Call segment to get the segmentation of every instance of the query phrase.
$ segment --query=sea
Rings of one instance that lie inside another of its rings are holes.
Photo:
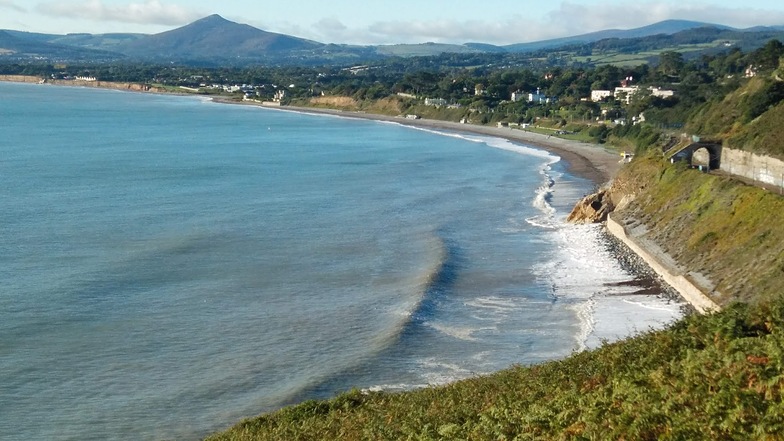
[[[683,316],[681,303],[650,292],[606,247],[600,226],[567,225],[563,220],[575,202],[597,184],[569,172],[568,165],[553,153],[494,137],[408,127],[400,124],[217,103],[204,98],[30,84],[0,84],[0,440],[133,440],[199,439],[245,418],[312,398],[328,398],[352,388],[397,391],[438,385],[507,368],[552,360],[634,334],[660,328]]]

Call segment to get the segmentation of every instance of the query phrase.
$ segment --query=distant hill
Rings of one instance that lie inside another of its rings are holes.
[[[59,44],[51,42],[56,36],[44,34],[37,34],[0,30],[0,56],[15,61],[20,59],[41,58],[52,60],[104,60],[122,58],[121,54],[111,52],[103,50],[86,48],[65,44]]]
[[[570,45],[591,43],[607,39],[619,39],[638,38],[662,34],[670,35],[683,31],[703,27],[712,27],[722,29],[733,29],[727,26],[713,24],[694,21],[680,20],[667,20],[653,24],[637,28],[626,30],[613,29],[594,32],[581,35],[527,43],[514,44],[503,46],[503,48],[510,52],[531,52],[544,49],[550,49]]]
[[[424,43],[422,44],[409,44],[387,45],[376,46],[375,49],[378,54],[390,56],[401,56],[405,57],[418,56],[427,56],[438,55],[444,53],[476,53],[487,52],[483,48],[466,45],[443,44],[437,43]]]
[[[124,33],[92,34],[68,34],[64,36],[58,35],[48,41],[52,43],[80,47],[90,49],[117,51],[119,47],[130,42],[138,40],[147,37],[147,34]]]
[[[267,32],[248,25],[235,23],[217,15],[212,15],[187,25],[170,31],[148,36],[122,44],[117,48],[123,53],[134,58],[183,60],[200,59],[263,58],[266,54],[314,49],[325,46],[321,43],[285,35]]]

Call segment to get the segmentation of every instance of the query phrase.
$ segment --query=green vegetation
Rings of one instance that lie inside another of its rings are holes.
[[[735,300],[754,303],[774,298],[784,292],[784,253],[781,248],[784,238],[784,224],[775,220],[778,214],[784,212],[784,198],[774,193],[741,183],[729,177],[706,174],[687,169],[685,164],[666,164],[656,157],[637,158],[633,166],[623,171],[617,178],[625,186],[638,189],[634,204],[616,214],[626,219],[639,221],[651,228],[651,237],[689,271],[703,274],[715,284],[720,296],[713,299],[724,306]]]

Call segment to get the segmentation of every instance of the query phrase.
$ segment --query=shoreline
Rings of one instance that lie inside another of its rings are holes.
[[[570,172],[600,185],[612,180],[622,165],[617,154],[606,149],[599,145],[564,139],[518,129],[495,127],[428,119],[408,119],[404,117],[329,109],[294,106],[265,106],[259,103],[240,102],[218,98],[211,98],[214,103],[254,106],[267,109],[318,115],[327,115],[384,122],[390,122],[412,127],[441,130],[495,137],[541,149],[557,155],[565,162]]]

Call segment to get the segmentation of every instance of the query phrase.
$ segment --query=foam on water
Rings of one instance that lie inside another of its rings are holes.
[[[680,303],[659,295],[644,295],[634,294],[642,287],[631,284],[637,276],[627,272],[607,250],[601,240],[601,225],[563,225],[552,233],[559,245],[553,259],[537,266],[538,275],[551,286],[553,296],[573,309],[579,320],[579,331],[575,338],[578,350],[597,346],[603,339],[613,340],[652,328],[662,327],[683,315]]]

